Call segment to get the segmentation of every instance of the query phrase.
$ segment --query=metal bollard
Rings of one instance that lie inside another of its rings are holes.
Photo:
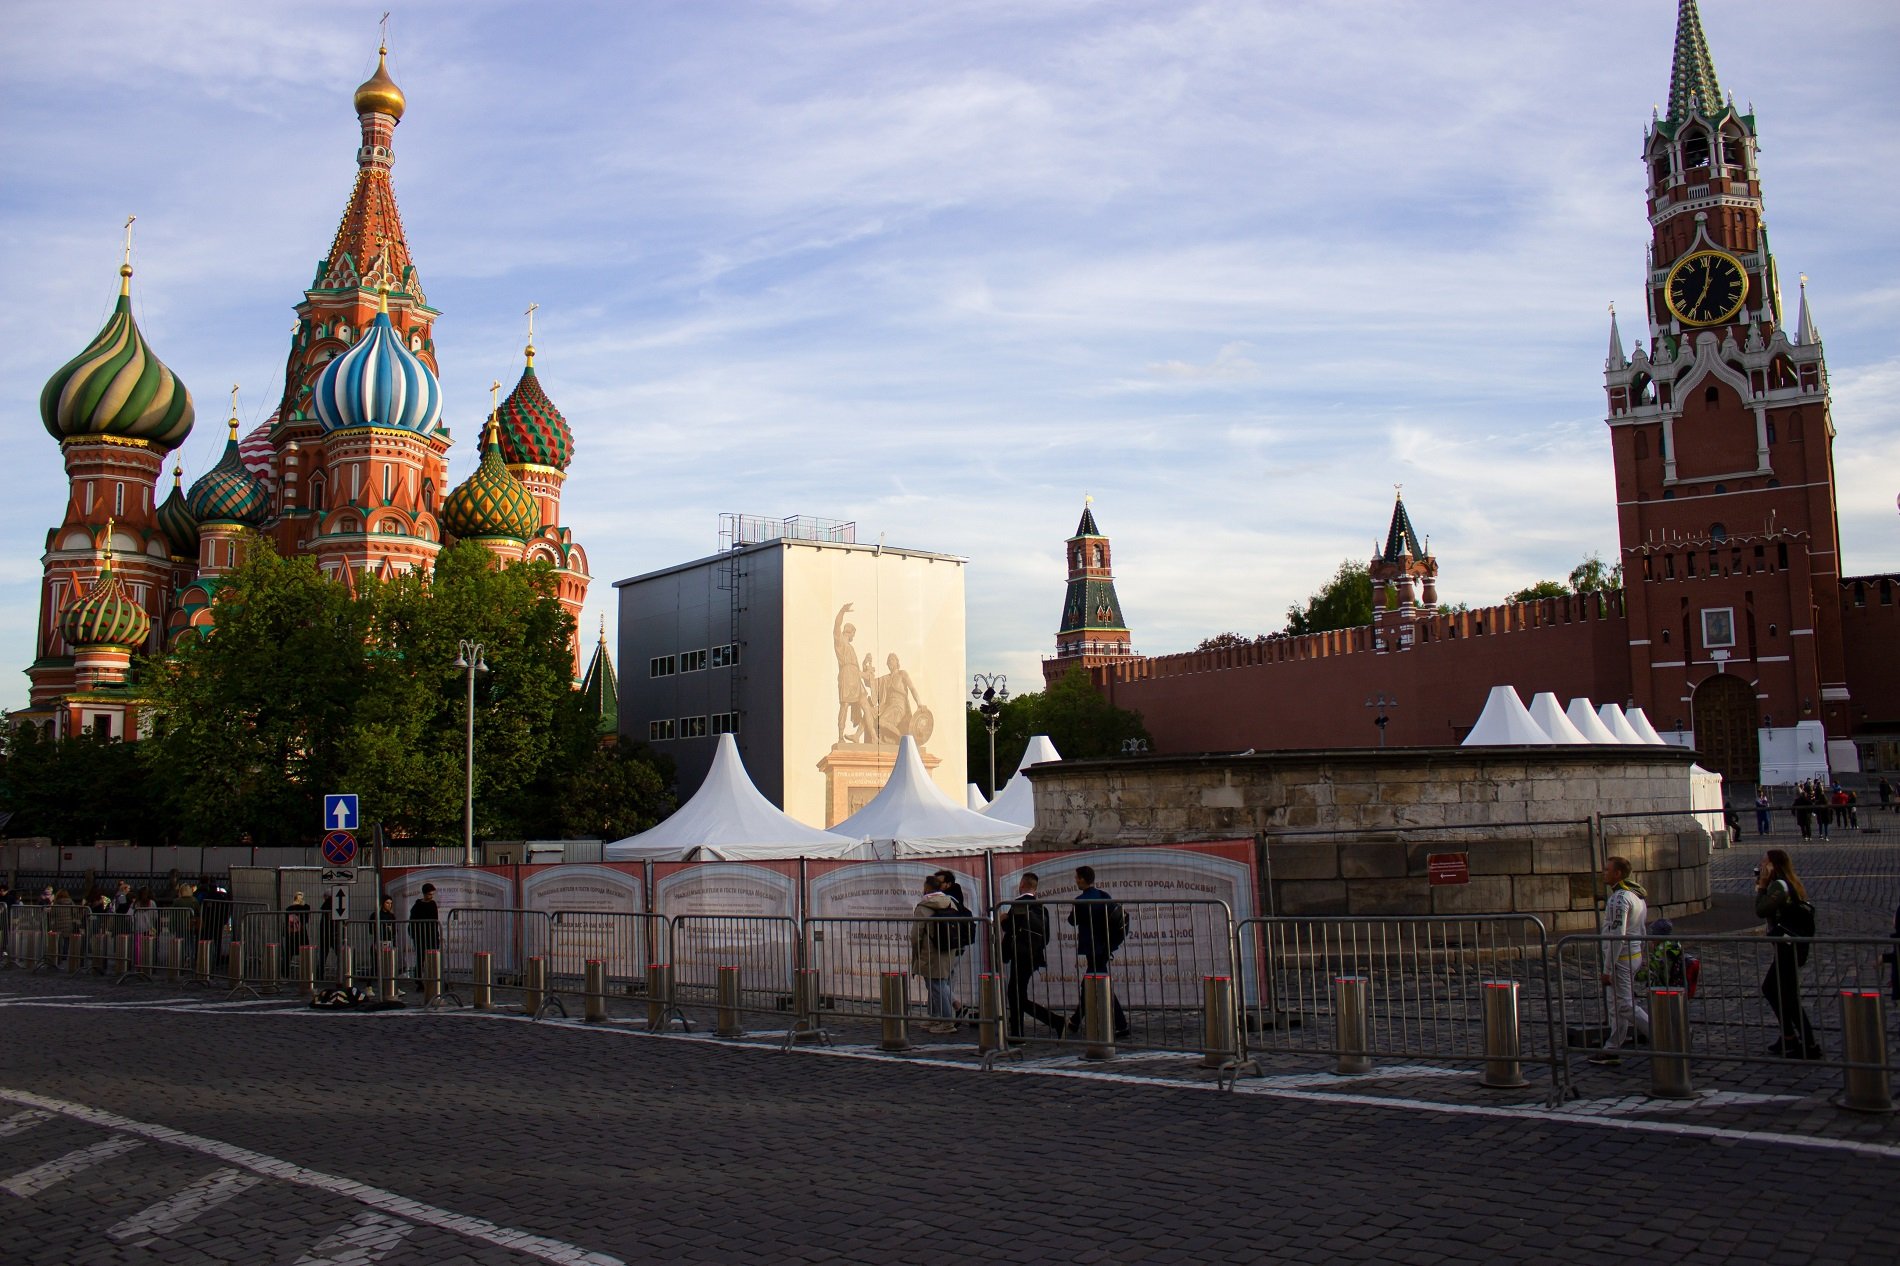
[[[472,971],[471,1004],[473,1009],[485,1011],[493,1007],[493,968],[492,953],[488,951],[476,951],[472,957]]]
[[[1341,1076],[1365,1074],[1372,1070],[1368,979],[1360,976],[1342,976],[1335,979],[1338,1057],[1335,1072]]]
[[[726,1038],[742,1037],[746,1034],[740,1018],[741,969],[737,966],[721,966],[716,969],[716,1019],[715,1036]]]
[[[607,1018],[605,1001],[605,963],[598,959],[590,959],[585,961],[585,975],[584,1020],[591,1023],[604,1022]]]
[[[820,999],[820,976],[816,968],[799,968],[794,973],[793,992],[794,1026],[789,1036],[793,1040],[823,1037],[819,1019]]]
[[[992,973],[981,973],[978,979],[978,1000],[979,1022],[977,1028],[977,1045],[980,1052],[987,1053],[1003,1049],[1005,1045],[1003,1025],[1002,978]]]
[[[537,1018],[546,1005],[547,985],[547,962],[543,956],[530,956],[526,962],[526,973],[522,1008],[524,1013]]]
[[[301,996],[307,999],[314,999],[316,976],[316,947],[306,943],[298,946],[298,964],[299,988]]]
[[[1203,978],[1204,1005],[1201,1066],[1218,1069],[1238,1057],[1238,1026],[1233,978],[1210,975]]]
[[[880,981],[880,1003],[882,1026],[881,1051],[905,1051],[912,1048],[908,1038],[908,972],[884,972]]]
[[[114,970],[121,976],[129,974],[132,969],[132,936],[126,933],[120,933],[115,936],[114,959]]]
[[[274,994],[278,984],[280,956],[280,946],[275,943],[265,943],[260,975],[261,988],[265,992]]]
[[[235,990],[243,988],[245,984],[243,965],[244,961],[244,944],[240,941],[233,941],[229,947],[227,965],[227,984],[230,989]]]
[[[1690,1037],[1687,1014],[1687,995],[1684,989],[1672,987],[1653,987],[1650,992],[1651,1084],[1650,1093],[1653,1097],[1672,1098],[1693,1097],[1689,1063]]]
[[[76,931],[70,934],[68,941],[68,950],[67,967],[70,974],[77,974],[82,971],[86,956],[85,933]]]
[[[1086,1043],[1083,1054],[1084,1059],[1099,1061],[1109,1060],[1115,1058],[1112,988],[1110,977],[1104,973],[1089,973],[1082,977],[1082,994],[1084,1010],[1084,1037]]]
[[[423,977],[423,993],[425,1006],[432,1005],[440,999],[442,993],[443,969],[441,953],[440,949],[427,949],[423,955],[422,971]]]
[[[201,940],[197,942],[195,969],[195,975],[200,982],[210,986],[212,979],[213,942]]]
[[[648,965],[648,982],[647,1027],[650,1032],[666,1031],[672,1006],[672,968],[670,964],[656,963]]]
[[[348,943],[340,943],[337,947],[338,962],[336,980],[340,988],[349,989],[353,982],[354,973],[353,969],[352,948]]]
[[[378,946],[378,971],[379,995],[382,1002],[395,1003],[400,1001],[400,992],[396,969],[396,946],[391,943],[383,943]]]
[[[1883,999],[1878,990],[1844,989],[1840,993],[1843,1027],[1844,1053],[1849,1067],[1844,1070],[1844,1095],[1835,1102],[1841,1107],[1860,1112],[1887,1113],[1894,1111],[1890,1074],[1888,1070]]]
[[[1479,1084],[1491,1088],[1519,1088],[1529,1085],[1521,1067],[1521,1032],[1519,1020],[1519,981],[1483,981],[1482,986],[1483,1025],[1485,1060]]]

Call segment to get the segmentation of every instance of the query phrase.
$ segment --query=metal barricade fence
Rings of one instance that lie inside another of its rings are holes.
[[[476,984],[476,955],[486,954],[494,990],[526,991],[530,960],[548,961],[551,943],[551,915],[548,911],[465,907],[451,909],[442,931],[443,988],[448,990]],[[430,947],[418,941],[413,947],[419,955]]]
[[[875,1027],[888,1020],[909,1019],[951,1026],[976,1020],[979,977],[984,972],[987,949],[993,942],[990,920],[974,916],[951,918],[892,917],[814,918],[804,920],[801,966],[816,973],[816,1015],[822,1028]],[[929,987],[918,969],[933,965],[920,958],[928,950],[938,967],[947,966],[950,1004],[948,1016],[928,1013]],[[886,1012],[882,981],[894,973],[904,976],[904,1011]]]
[[[1894,939],[1871,937],[1786,938],[1754,935],[1608,937],[1579,933],[1561,938],[1556,947],[1560,1007],[1567,1059],[1603,1053],[1610,1020],[1610,992],[1602,982],[1606,946],[1641,943],[1642,955],[1635,979],[1635,1005],[1647,1008],[1652,987],[1680,989],[1686,1000],[1689,1060],[1692,1065],[1781,1065],[1781,1082],[1806,1069],[1900,1071],[1891,1045],[1881,1063],[1850,1058],[1841,995],[1887,994],[1891,970],[1881,957],[1896,948]],[[1644,1033],[1633,1032],[1623,1047],[1607,1054],[1647,1061],[1655,1057]]]
[[[392,949],[393,980],[416,978],[414,929],[424,925],[401,919],[372,917],[351,919],[344,924],[342,941],[350,948],[351,978],[362,988],[370,987],[371,983],[380,981],[380,964],[382,949],[386,945]]]
[[[674,1005],[680,1008],[716,1008],[744,1013],[783,1015],[791,1012],[794,975],[801,962],[802,939],[798,919],[782,916],[679,915],[672,919],[668,958],[672,967]],[[731,991],[721,1001],[721,988]]]
[[[606,989],[628,996],[645,996],[649,965],[663,961],[669,950],[666,916],[641,913],[557,910],[551,914],[549,957],[550,987],[571,993],[584,988],[587,962],[601,962]]]
[[[1486,1040],[1486,999],[1495,988],[1513,992],[1516,1004],[1515,1060],[1546,1066],[1553,1095],[1561,1088],[1561,1045],[1547,933],[1541,921],[1528,915],[1389,917],[1283,917],[1248,919],[1240,925],[1240,945],[1249,979],[1246,1022],[1248,1050],[1257,1055],[1300,1055],[1335,1060],[1340,1071],[1364,1071],[1368,1061],[1379,1058],[1480,1063],[1499,1057]]]

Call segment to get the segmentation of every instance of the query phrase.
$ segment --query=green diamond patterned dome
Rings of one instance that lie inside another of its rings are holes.
[[[573,439],[571,431],[563,416],[544,393],[533,365],[533,350],[530,346],[526,367],[519,382],[500,407],[499,416],[501,450],[504,460],[511,465],[532,464],[566,470],[573,458]]]
[[[189,508],[182,486],[182,467],[174,466],[174,486],[168,497],[158,508],[155,514],[156,523],[168,542],[172,556],[183,558],[197,557],[200,535],[198,521]]]
[[[113,570],[110,544],[112,525],[109,521],[106,529],[107,543],[103,566],[97,579],[68,602],[61,613],[61,629],[68,643],[75,647],[109,646],[135,650],[143,645],[150,631],[150,617],[126,591]]]
[[[492,415],[485,433],[484,454],[476,471],[445,498],[440,516],[443,527],[458,538],[504,538],[525,542],[540,529],[540,513],[534,497],[506,467],[500,448],[495,420]]]
[[[148,442],[162,452],[176,447],[190,432],[195,414],[190,393],[179,379],[149,349],[132,316],[129,298],[130,265],[123,267],[121,291],[111,317],[87,348],[53,375],[42,390],[40,409],[44,426],[55,439],[100,436]]]
[[[193,485],[187,501],[190,512],[200,525],[214,523],[234,523],[255,527],[263,523],[268,514],[269,498],[267,491],[243,463],[237,437],[238,419],[234,417],[229,421],[230,433],[225,451],[217,465]]]

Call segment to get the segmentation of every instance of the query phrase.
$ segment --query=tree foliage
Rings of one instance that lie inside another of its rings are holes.
[[[1372,588],[1368,565],[1348,559],[1342,562],[1332,579],[1308,599],[1304,608],[1296,606],[1288,608],[1286,631],[1291,636],[1369,625],[1373,616]]]
[[[1512,593],[1506,600],[1512,603],[1565,596],[1569,594],[1607,593],[1621,590],[1623,582],[1623,569],[1621,563],[1607,569],[1599,553],[1592,552],[1570,571],[1567,582],[1545,579]]]
[[[1254,640],[1233,632],[1227,631],[1202,640],[1194,649],[1199,652],[1251,645]]]
[[[1562,582],[1546,579],[1534,583],[1509,595],[1506,600],[1510,602],[1523,602],[1565,596],[1571,591]]]
[[[1003,704],[996,740],[996,764],[998,788],[1007,781],[1021,759],[1030,738],[1037,734],[1047,735],[1065,759],[1084,759],[1119,755],[1127,739],[1150,739],[1139,713],[1110,704],[1091,683],[1086,670],[1077,665],[1047,690],[1016,695]],[[994,795],[994,790],[988,788],[989,736],[981,714],[971,707],[966,712],[968,766],[973,780]]]
[[[46,738],[36,726],[0,727],[6,745],[4,771],[0,776],[0,807],[12,815],[6,822],[6,834],[16,837],[45,836],[61,847],[89,845],[100,839],[125,839],[146,847],[175,842],[154,780],[136,756],[136,746],[89,731],[59,740]]]
[[[213,632],[146,666],[157,718],[154,737],[135,746],[168,788],[173,811],[210,843],[249,837],[259,845],[309,843],[318,831],[322,794],[350,790],[360,795],[364,821],[381,821],[392,836],[419,841],[450,841],[461,835],[468,676],[455,666],[462,638],[481,643],[487,671],[476,676],[474,695],[475,830],[478,837],[547,838],[561,834],[585,802],[594,821],[641,820],[640,806],[657,803],[640,776],[610,779],[637,807],[613,803],[606,787],[579,798],[575,779],[594,766],[596,739],[573,686],[572,621],[554,598],[552,573],[542,563],[496,568],[480,546],[461,542],[440,552],[432,574],[357,580],[355,594],[319,573],[311,559],[278,557],[260,540],[246,563],[224,579],[216,594]]]

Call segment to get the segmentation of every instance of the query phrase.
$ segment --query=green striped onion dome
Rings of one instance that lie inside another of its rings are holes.
[[[234,417],[229,421],[230,433],[225,451],[216,466],[195,482],[189,494],[187,504],[192,515],[200,525],[217,522],[234,523],[255,527],[263,523],[269,512],[269,495],[265,488],[244,465],[237,436],[238,420]]]
[[[195,415],[191,395],[183,383],[150,351],[132,316],[129,298],[130,266],[123,267],[121,292],[110,319],[85,350],[54,374],[42,390],[40,409],[44,426],[55,439],[96,436],[145,441],[164,452],[176,447],[189,435]]]
[[[566,470],[573,458],[573,437],[567,422],[542,389],[533,365],[533,350],[530,346],[527,365],[519,382],[500,407],[499,423],[503,458],[509,465],[532,464]]]
[[[73,647],[108,646],[136,649],[144,644],[150,629],[150,617],[128,594],[111,568],[111,553],[108,547],[103,567],[96,580],[67,603],[61,614],[62,633]]]
[[[444,499],[441,515],[442,526],[458,538],[500,537],[525,542],[540,529],[540,513],[534,497],[505,466],[498,439],[495,419],[491,416],[485,433],[484,454],[476,471]]]
[[[168,542],[171,555],[182,558],[193,558],[197,557],[200,534],[198,521],[189,508],[182,486],[182,467],[174,466],[174,486],[169,496],[158,508],[155,515],[156,524]]]

